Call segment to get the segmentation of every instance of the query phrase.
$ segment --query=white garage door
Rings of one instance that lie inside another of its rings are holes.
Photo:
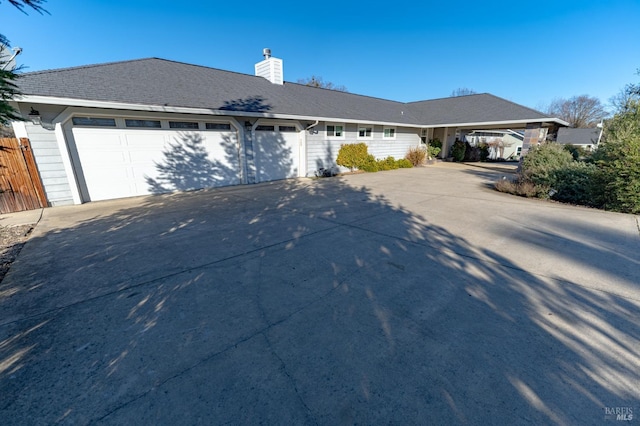
[[[180,190],[187,190],[239,184],[241,179],[237,139],[234,131],[204,131],[88,128],[74,127],[73,134],[84,182],[83,197],[91,201],[119,198]]]
[[[257,181],[262,182],[290,178],[299,176],[300,158],[300,149],[299,134],[295,126],[275,125],[258,125],[255,130],[255,140],[254,147]]]

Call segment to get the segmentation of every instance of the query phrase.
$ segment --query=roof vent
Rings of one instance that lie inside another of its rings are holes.
[[[255,75],[265,78],[274,84],[283,85],[283,65],[282,60],[271,56],[271,50],[268,48],[264,48],[263,53],[265,59],[255,65]]]

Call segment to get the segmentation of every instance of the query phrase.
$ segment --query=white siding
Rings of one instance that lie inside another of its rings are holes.
[[[73,204],[73,200],[68,178],[63,163],[54,131],[45,129],[42,126],[26,123],[26,128],[36,162],[48,201],[52,206]]]
[[[375,126],[374,130],[375,136],[374,140],[370,141],[365,141],[368,143],[369,147],[368,151],[378,159],[382,159],[392,155],[397,160],[405,157],[409,148],[420,145],[420,129],[402,128],[396,128],[396,135],[395,139],[386,139],[382,138],[382,127]]]
[[[396,159],[404,158],[409,148],[420,145],[420,129],[396,127],[396,139],[383,139],[383,125],[375,125],[373,129],[373,137],[369,139],[359,139],[357,131],[358,124],[346,124],[345,139],[327,139],[325,131],[325,123],[320,122],[316,128],[319,132],[315,134],[307,134],[307,176],[313,176],[315,171],[322,167],[326,169],[338,166],[335,162],[342,144],[350,144],[363,142],[367,144],[369,153],[380,159],[392,156]],[[346,171],[346,168],[341,168],[341,171]]]

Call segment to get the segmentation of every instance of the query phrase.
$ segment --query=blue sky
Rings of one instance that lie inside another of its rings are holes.
[[[327,0],[320,2],[262,1],[224,2],[202,1],[182,2],[159,0],[50,0],[44,5],[50,14],[21,13],[4,0],[0,0],[1,32],[15,45],[25,49],[17,62],[32,71],[149,57],[157,57],[250,74],[264,47],[272,48],[273,56],[283,59],[286,82],[315,75],[345,87],[351,92],[400,101],[411,101],[447,97],[455,89],[462,87],[489,93],[538,109],[555,98],[586,94],[598,97],[605,103],[626,84],[640,80],[635,73],[640,66],[640,0],[623,0],[461,1],[418,2],[402,0],[380,3]]]

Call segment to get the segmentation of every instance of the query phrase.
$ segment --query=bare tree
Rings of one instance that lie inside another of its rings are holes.
[[[609,103],[613,108],[616,113],[621,113],[626,112],[630,109],[634,107],[640,99],[640,84],[633,84],[629,83],[620,92],[609,99]],[[635,73],[640,76],[640,69]]]
[[[569,99],[559,98],[553,100],[547,109],[548,114],[568,122],[571,127],[578,128],[586,128],[593,127],[608,115],[602,104],[598,98],[585,95],[570,97]]]
[[[470,89],[465,87],[461,87],[452,91],[450,96],[453,97],[470,95],[478,93],[472,89]]]
[[[345,86],[341,85],[337,85],[333,83],[329,82],[325,82],[322,77],[312,75],[310,78],[300,79],[297,82],[308,86],[344,92],[348,92],[348,90]]]

